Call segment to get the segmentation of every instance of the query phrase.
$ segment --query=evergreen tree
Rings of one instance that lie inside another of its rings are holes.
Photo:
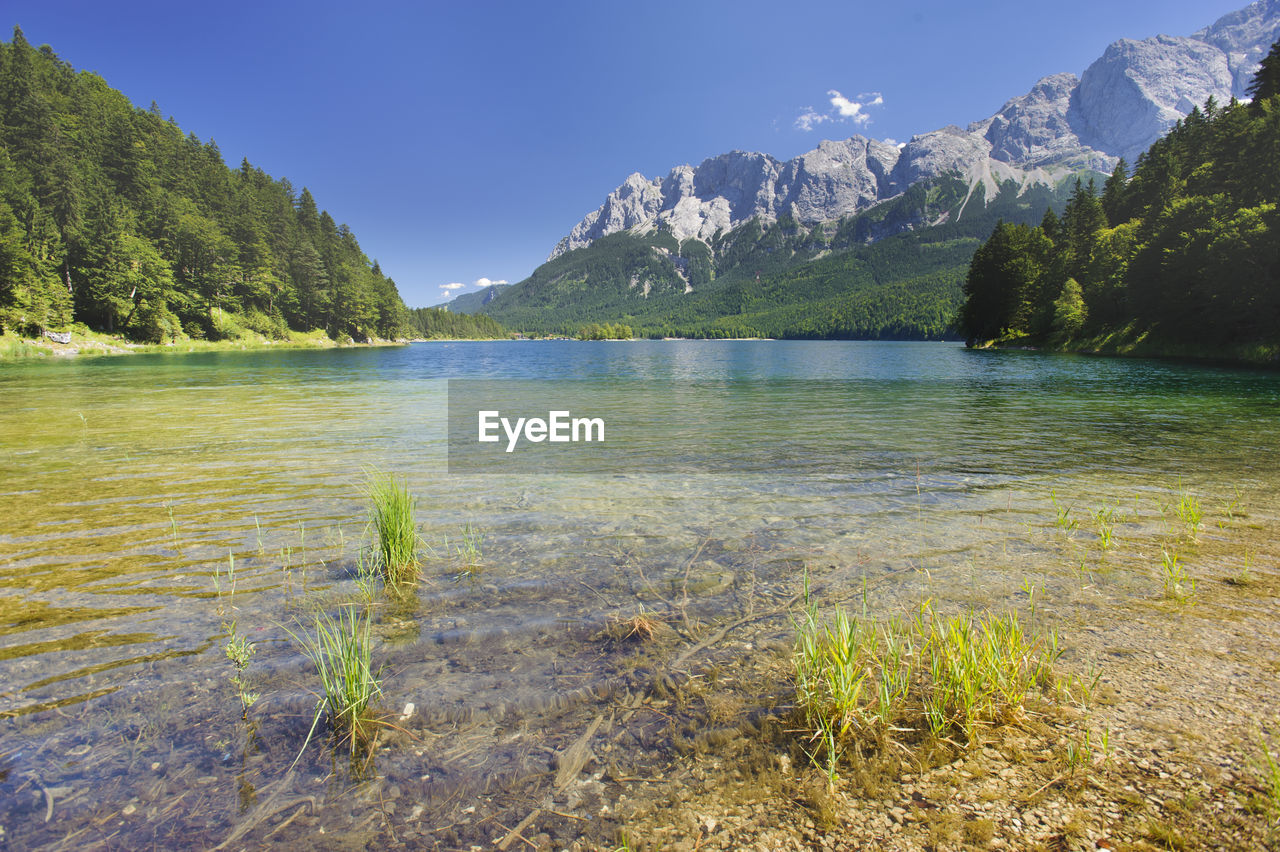
[[[1101,204],[1109,224],[1114,227],[1124,221],[1121,217],[1124,210],[1124,196],[1129,176],[1127,163],[1122,156],[1118,162],[1115,168],[1104,184]]]
[[[1259,69],[1256,73],[1247,90],[1255,106],[1260,107],[1261,103],[1275,96],[1280,93],[1280,41],[1276,41],[1265,58],[1261,61]]]

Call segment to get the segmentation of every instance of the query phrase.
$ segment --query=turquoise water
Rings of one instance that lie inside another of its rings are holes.
[[[1145,542],[1170,523],[1168,506],[1181,492],[1198,496],[1208,515],[1247,505],[1251,527],[1272,531],[1280,498],[1280,374],[1150,361],[967,351],[951,343],[665,342],[452,342],[397,348],[146,356],[0,365],[0,825],[18,848],[50,846],[80,830],[84,841],[165,845],[168,830],[214,845],[274,806],[312,800],[296,824],[373,837],[354,802],[374,788],[426,804],[505,790],[540,771],[578,718],[628,685],[638,666],[607,638],[609,623],[646,607],[677,627],[662,653],[677,655],[715,627],[791,601],[807,568],[825,596],[850,601],[866,581],[885,610],[928,596],[948,605],[1014,602],[1027,576],[1051,589],[1062,582],[1062,547],[1053,541],[1054,499],[1080,520],[1083,538],[1095,509],[1119,506],[1121,538]],[[416,705],[401,726],[416,738],[378,760],[374,781],[333,783],[331,752],[318,734],[293,774],[285,771],[304,744],[314,704],[309,666],[285,631],[356,598],[357,561],[368,547],[362,486],[371,468],[403,474],[415,495],[427,556],[422,585],[409,600],[378,599],[372,610],[388,711]],[[607,422],[608,453],[591,457],[583,447],[523,449],[520,466],[496,473],[473,458],[449,471],[448,390],[499,379],[526,405],[571,406]],[[224,626],[231,621],[258,646],[247,675],[262,696],[244,724],[229,678]],[[445,813],[400,806],[401,832],[428,838]],[[790,622],[782,617],[753,625],[752,643],[785,646]],[[457,550],[468,528],[479,544],[481,570],[464,579]],[[1116,580],[1117,595],[1146,595],[1145,577]],[[476,819],[457,837],[489,839]],[[512,730],[544,739],[525,747]]]

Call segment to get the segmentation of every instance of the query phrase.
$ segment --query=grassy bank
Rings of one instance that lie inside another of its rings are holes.
[[[0,335],[0,361],[81,356],[123,355],[145,353],[178,353],[255,350],[331,348],[359,345],[400,345],[394,341],[374,340],[366,344],[333,341],[322,329],[305,332],[290,332],[288,338],[272,339],[254,332],[232,339],[218,341],[198,340],[188,338],[165,344],[144,344],[128,341],[124,337],[85,330],[72,331],[69,343],[59,343],[47,337],[27,338],[8,332]]]

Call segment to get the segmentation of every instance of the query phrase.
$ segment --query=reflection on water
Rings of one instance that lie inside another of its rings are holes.
[[[1253,371],[1017,353],[973,353],[945,344],[710,342],[562,343],[432,343],[400,349],[155,356],[0,366],[0,794],[0,825],[17,848],[110,840],[116,846],[214,844],[278,829],[284,839],[322,830],[358,841],[393,825],[401,843],[463,844],[498,833],[496,796],[533,796],[592,717],[614,750],[597,763],[631,767],[680,736],[643,723],[610,733],[614,711],[725,624],[751,626],[736,654],[786,649],[789,610],[806,569],[828,596],[850,599],[865,587],[886,610],[928,597],[960,605],[1014,597],[1026,576],[1052,587],[1062,570],[1049,493],[1084,519],[1099,505],[1121,504],[1125,537],[1151,536],[1166,522],[1159,507],[1181,483],[1214,506],[1245,495],[1253,526],[1273,528],[1280,466],[1280,375]],[[371,766],[353,775],[316,741],[289,771],[307,736],[314,706],[312,674],[284,629],[308,623],[309,612],[356,599],[356,562],[367,542],[361,486],[371,466],[407,475],[430,555],[421,586],[403,599],[380,597],[373,609],[388,712],[413,704]],[[498,378],[545,384],[550,406],[559,382],[570,382],[612,416],[631,419],[630,439],[683,462],[656,470],[633,464],[586,475],[447,473],[446,380]],[[229,622],[258,646],[247,676],[262,697],[242,722],[222,645]],[[610,633],[611,623],[644,607],[670,627],[652,649],[635,649]],[[462,580],[450,554],[467,523],[482,532],[482,570]],[[689,400],[687,421],[645,416],[645,392]],[[738,453],[751,473],[695,471]],[[1142,595],[1144,578],[1119,573],[1111,586]]]

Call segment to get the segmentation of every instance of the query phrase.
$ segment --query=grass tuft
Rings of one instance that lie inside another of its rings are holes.
[[[1264,735],[1260,742],[1261,758],[1257,762],[1255,767],[1262,787],[1261,805],[1273,827],[1280,827],[1280,758],[1273,754],[1270,743]]]
[[[473,579],[481,573],[483,560],[482,548],[484,539],[483,533],[471,523],[467,521],[462,531],[460,541],[451,548],[459,563],[458,579]],[[446,549],[450,549],[446,541]]]
[[[1056,518],[1055,522],[1057,527],[1069,533],[1078,528],[1078,521],[1071,517],[1072,509],[1070,506],[1066,507],[1062,506],[1057,500],[1055,492],[1051,490],[1050,495],[1051,502],[1055,510]]]
[[[382,694],[378,675],[372,668],[369,614],[357,614],[356,609],[349,606],[340,610],[337,619],[325,612],[316,614],[313,633],[300,635],[289,631],[315,665],[322,687],[311,732],[322,715],[326,715],[334,733],[341,739],[349,741],[352,752],[370,742],[376,725],[375,702]]]
[[[419,564],[418,549],[420,542],[413,516],[413,500],[405,480],[391,475],[375,471],[370,473],[366,490],[371,502],[370,523],[376,534],[376,555],[387,585],[397,587],[417,581]]]
[[[1185,603],[1195,594],[1195,580],[1189,576],[1185,568],[1181,563],[1177,554],[1170,554],[1166,549],[1162,554],[1162,560],[1161,573],[1165,598],[1181,603]]]
[[[665,625],[658,615],[646,609],[642,605],[637,613],[629,617],[618,619],[610,623],[607,633],[619,641],[625,642],[631,640],[642,643],[653,640]]]
[[[809,604],[798,621],[794,665],[798,704],[812,747],[808,755],[834,785],[840,756],[851,743],[865,741],[881,742],[900,733],[926,734],[938,741],[957,734],[974,743],[980,727],[1022,719],[1029,694],[1054,682],[1052,668],[1060,653],[1056,635],[1041,637],[1027,635],[1017,613],[938,615],[927,602],[912,620],[893,619],[882,623],[837,607],[827,619],[820,616],[816,605]]]
[[[1202,519],[1202,509],[1199,499],[1185,490],[1180,481],[1179,486],[1178,500],[1174,506],[1175,511],[1180,521],[1186,528],[1189,536],[1194,542],[1197,538]]]
[[[1111,549],[1114,545],[1114,532],[1117,521],[1116,516],[1117,506],[1108,506],[1104,505],[1091,513],[1098,533],[1099,546],[1103,551]]]

